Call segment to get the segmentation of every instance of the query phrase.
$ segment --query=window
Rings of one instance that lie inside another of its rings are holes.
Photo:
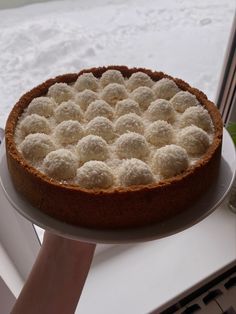
[[[223,119],[226,124],[230,121],[236,121],[236,16],[235,16],[230,38],[227,51],[226,52],[225,60],[224,64],[218,92],[217,99],[217,104],[222,114]]]

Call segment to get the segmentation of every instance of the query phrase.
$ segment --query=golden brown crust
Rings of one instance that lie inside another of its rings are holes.
[[[50,79],[23,95],[11,111],[6,124],[6,152],[9,171],[14,185],[19,192],[26,197],[29,202],[47,214],[62,221],[76,225],[85,227],[111,229],[142,226],[167,219],[186,209],[195,199],[209,187],[217,175],[221,156],[222,133],[223,127],[220,114],[214,104],[200,91],[190,86],[185,82],[160,72],[154,72],[141,68],[135,68],[129,69],[125,66],[111,66],[84,70],[77,74],[75,73],[63,75]],[[77,186],[61,184],[41,173],[31,166],[27,162],[17,150],[14,140],[15,129],[19,117],[32,99],[46,94],[49,87],[57,82],[73,83],[83,72],[92,72],[96,77],[100,77],[108,69],[118,69],[125,77],[129,77],[133,72],[141,71],[147,74],[155,81],[165,77],[173,79],[182,90],[186,90],[195,95],[201,104],[207,109],[211,116],[215,130],[213,142],[204,156],[192,167],[182,174],[175,177],[145,186],[137,186],[126,188],[113,188],[106,190],[94,191],[83,189]]]

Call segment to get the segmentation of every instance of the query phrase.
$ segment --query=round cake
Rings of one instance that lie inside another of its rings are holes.
[[[101,229],[116,229],[141,227],[167,220],[186,210],[210,187],[217,176],[220,164],[223,126],[220,114],[215,105],[200,91],[180,79],[174,78],[161,72],[156,72],[141,68],[128,68],[124,66],[111,66],[87,69],[75,74],[66,74],[50,79],[23,95],[13,108],[8,118],[5,129],[6,139],[6,153],[9,172],[16,190],[35,207],[46,214],[63,222],[82,227]]]

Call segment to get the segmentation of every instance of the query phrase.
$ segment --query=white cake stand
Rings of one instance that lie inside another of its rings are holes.
[[[13,185],[8,171],[5,150],[5,145],[4,140],[1,146],[0,153],[0,182],[9,201],[18,212],[33,223],[45,229],[57,234],[70,238],[88,242],[105,243],[132,243],[153,240],[169,236],[190,227],[199,222],[209,215],[217,208],[227,195],[234,181],[236,161],[234,144],[228,132],[224,129],[222,151],[222,156],[220,166],[219,176],[209,190],[190,207],[180,214],[171,219],[161,223],[157,223],[147,227],[143,227],[121,230],[101,230],[77,227],[66,223],[61,222],[43,213],[36,208],[30,205],[15,189]]]

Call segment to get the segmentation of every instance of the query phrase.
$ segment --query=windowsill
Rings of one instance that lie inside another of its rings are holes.
[[[95,256],[79,305],[80,312],[85,313],[91,313],[95,311],[94,304],[96,304],[96,314],[103,313],[106,306],[106,313],[141,313],[146,313],[162,305],[177,295],[186,290],[236,259],[236,215],[229,211],[225,201],[214,213],[200,223],[182,232],[170,237],[155,241],[131,245],[119,245],[107,248]]]
[[[7,253],[3,247],[0,242],[0,258],[1,262],[0,275],[3,280],[11,291],[15,297],[17,297],[19,293],[19,292],[22,288],[23,284],[23,280],[17,271],[14,264],[12,262]]]

